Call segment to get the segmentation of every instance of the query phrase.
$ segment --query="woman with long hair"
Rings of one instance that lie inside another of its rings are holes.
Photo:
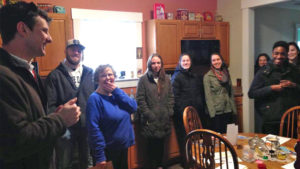
[[[297,44],[298,43],[292,42],[287,43],[289,44],[288,58],[289,62],[290,63],[294,65],[300,65],[300,50]]]
[[[147,64],[147,71],[139,80],[137,88],[137,92],[138,112],[141,124],[141,133],[147,140],[148,158],[150,162],[151,168],[163,168],[164,166],[162,162],[164,155],[165,139],[170,135],[171,131],[171,118],[173,114],[173,107],[174,101],[170,80],[165,74],[165,72],[162,57],[158,54],[152,54],[149,58]]]
[[[237,112],[234,100],[234,92],[232,86],[231,78],[226,65],[222,56],[218,53],[212,53],[211,56],[211,66],[209,71],[205,74],[204,79],[204,87],[206,102],[210,117],[212,121],[213,126],[211,126],[214,130],[221,133],[225,133],[227,125],[228,124],[233,122],[233,117],[236,117]]]

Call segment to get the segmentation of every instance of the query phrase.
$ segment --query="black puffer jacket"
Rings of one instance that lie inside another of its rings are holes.
[[[174,97],[175,101],[174,108],[174,115],[177,116],[182,117],[183,112],[185,107],[189,106],[193,106],[197,109],[198,113],[204,113],[203,98],[204,98],[202,81],[200,77],[193,73],[189,70],[182,69],[181,67],[177,67],[171,79],[173,90]]]
[[[137,94],[138,112],[142,128],[142,135],[149,138],[162,138],[169,135],[171,131],[171,117],[173,114],[173,107],[174,101],[173,94],[171,88],[171,84],[169,78],[166,78],[163,84],[164,88],[161,94],[158,94],[157,85],[154,80],[152,72],[148,71],[147,73],[142,76],[139,80],[137,88]]]

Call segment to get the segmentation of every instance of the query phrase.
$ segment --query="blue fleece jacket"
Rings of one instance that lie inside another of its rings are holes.
[[[86,123],[88,131],[88,138],[90,147],[95,154],[96,163],[106,161],[105,153],[105,149],[118,150],[124,149],[129,147],[134,144],[134,132],[131,123],[130,114],[137,110],[137,104],[135,100],[131,98],[124,92],[121,89],[117,88],[112,92],[112,96],[103,95],[96,92],[93,92],[90,96],[87,103],[86,119]]]

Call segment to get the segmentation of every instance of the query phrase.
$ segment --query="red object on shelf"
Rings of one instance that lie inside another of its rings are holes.
[[[204,19],[204,21],[213,21],[214,18],[212,13],[210,12],[205,12],[203,13]]]
[[[165,19],[165,8],[164,4],[160,3],[155,3],[154,6],[153,15],[154,13],[153,18],[156,19]]]
[[[38,8],[39,8],[47,12],[52,13],[53,11],[53,6],[49,3],[37,3]]]

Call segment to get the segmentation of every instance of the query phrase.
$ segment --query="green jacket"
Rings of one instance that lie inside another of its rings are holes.
[[[208,110],[211,118],[215,117],[215,115],[219,115],[232,112],[234,114],[238,113],[237,112],[234,100],[234,93],[230,77],[229,76],[229,81],[228,85],[232,92],[228,92],[225,86],[222,86],[217,78],[214,73],[211,70],[205,74],[203,82],[204,84],[205,97]]]
[[[171,131],[171,117],[173,113],[174,98],[172,93],[170,80],[167,76],[163,85],[164,89],[160,95],[158,95],[157,86],[156,82],[154,81],[152,73],[149,71],[140,78],[138,83],[137,90],[137,94],[138,112],[141,124],[142,129],[142,133],[145,137],[156,138],[162,138],[169,135]]]

